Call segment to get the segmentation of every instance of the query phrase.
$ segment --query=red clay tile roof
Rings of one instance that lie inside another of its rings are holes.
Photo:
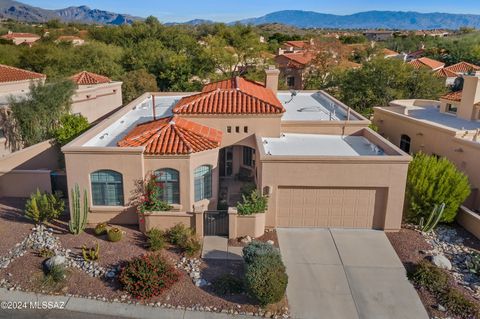
[[[284,57],[291,61],[291,62],[288,67],[303,67],[310,63],[315,57],[315,54],[311,52],[303,52],[299,53],[288,53],[282,54],[276,57]]]
[[[399,55],[399,53],[395,51],[391,50],[387,48],[385,48],[383,49],[383,53],[385,56],[398,55]]]
[[[469,63],[463,61],[456,64],[446,67],[444,68],[452,72],[456,73],[460,73],[464,74],[468,73],[472,71],[480,71],[480,66],[479,66]]]
[[[445,77],[443,78],[453,77],[457,77],[458,75],[454,72],[451,71],[446,68],[442,68],[435,72],[435,75],[439,77]]]
[[[447,100],[460,102],[462,98],[462,91],[458,91],[454,92],[451,92],[446,94],[440,97],[443,99],[447,99]]]
[[[145,146],[144,154],[167,155],[181,155],[199,152],[219,147],[222,139],[222,132],[176,116],[172,116],[140,124],[128,133],[122,140],[118,142],[118,146],[123,147],[132,147]]]
[[[5,65],[0,64],[0,83],[3,82],[11,82],[29,80],[39,79],[46,78],[46,75],[17,68]]]
[[[256,82],[250,81],[240,77],[234,77],[234,78],[216,82],[205,85],[201,93],[184,97],[173,107],[173,112],[177,114],[277,114],[285,112],[285,110],[273,91]]]
[[[306,47],[309,42],[307,41],[286,41],[285,43],[284,41],[284,46],[290,46],[298,48],[302,48]]]
[[[427,67],[433,70],[435,70],[441,68],[445,65],[445,63],[431,59],[426,57],[423,57],[407,62],[415,68],[418,69],[423,67]]]
[[[95,84],[110,83],[111,79],[105,76],[100,75],[93,73],[85,71],[76,74],[70,77],[76,84],[81,85],[90,85]]]
[[[39,40],[40,36],[39,35],[28,33],[8,33],[6,34],[1,36],[1,38],[5,39],[9,39],[9,40],[17,38],[38,38]]]

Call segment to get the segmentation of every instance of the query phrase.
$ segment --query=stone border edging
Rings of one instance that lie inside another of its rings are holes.
[[[235,315],[222,313],[194,311],[182,309],[169,309],[158,307],[153,307],[144,305],[128,304],[117,302],[106,302],[84,298],[76,297],[71,297],[59,295],[50,295],[14,290],[10,291],[4,288],[0,288],[0,301],[33,302],[51,301],[64,302],[65,306],[62,310],[84,313],[103,315],[116,316],[126,318],[157,319],[159,318],[166,319],[200,319],[204,318],[219,319],[258,319],[258,317],[243,315]]]

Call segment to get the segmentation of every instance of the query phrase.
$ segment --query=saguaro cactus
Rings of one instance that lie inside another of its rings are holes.
[[[76,184],[74,189],[72,189],[72,212],[71,217],[69,223],[69,229],[71,233],[77,235],[81,233],[85,228],[87,222],[88,208],[88,201],[87,192],[88,191],[84,190],[83,206],[81,211],[80,198],[80,192],[78,184]]]

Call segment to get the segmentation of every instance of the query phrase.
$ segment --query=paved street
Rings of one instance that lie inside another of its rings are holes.
[[[10,311],[2,310],[0,313],[0,319],[110,319],[119,318],[116,316],[110,316],[89,314],[87,313],[74,312],[63,310],[50,310],[46,311],[42,310],[22,310]]]
[[[414,318],[418,319],[429,318],[415,290],[406,277],[405,270],[384,232],[367,230],[313,229],[277,229],[281,251],[289,277],[287,292],[291,312],[293,319],[409,319]]]

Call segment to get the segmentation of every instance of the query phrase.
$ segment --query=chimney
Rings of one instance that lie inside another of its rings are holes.
[[[476,109],[475,105],[480,102],[480,79],[479,75],[464,75],[463,77],[464,81],[462,93],[462,97],[460,107],[457,111],[457,116],[464,119],[469,120],[476,120]]]
[[[265,72],[266,74],[265,87],[270,89],[276,94],[278,90],[279,75],[280,71],[273,66],[271,65]]]

